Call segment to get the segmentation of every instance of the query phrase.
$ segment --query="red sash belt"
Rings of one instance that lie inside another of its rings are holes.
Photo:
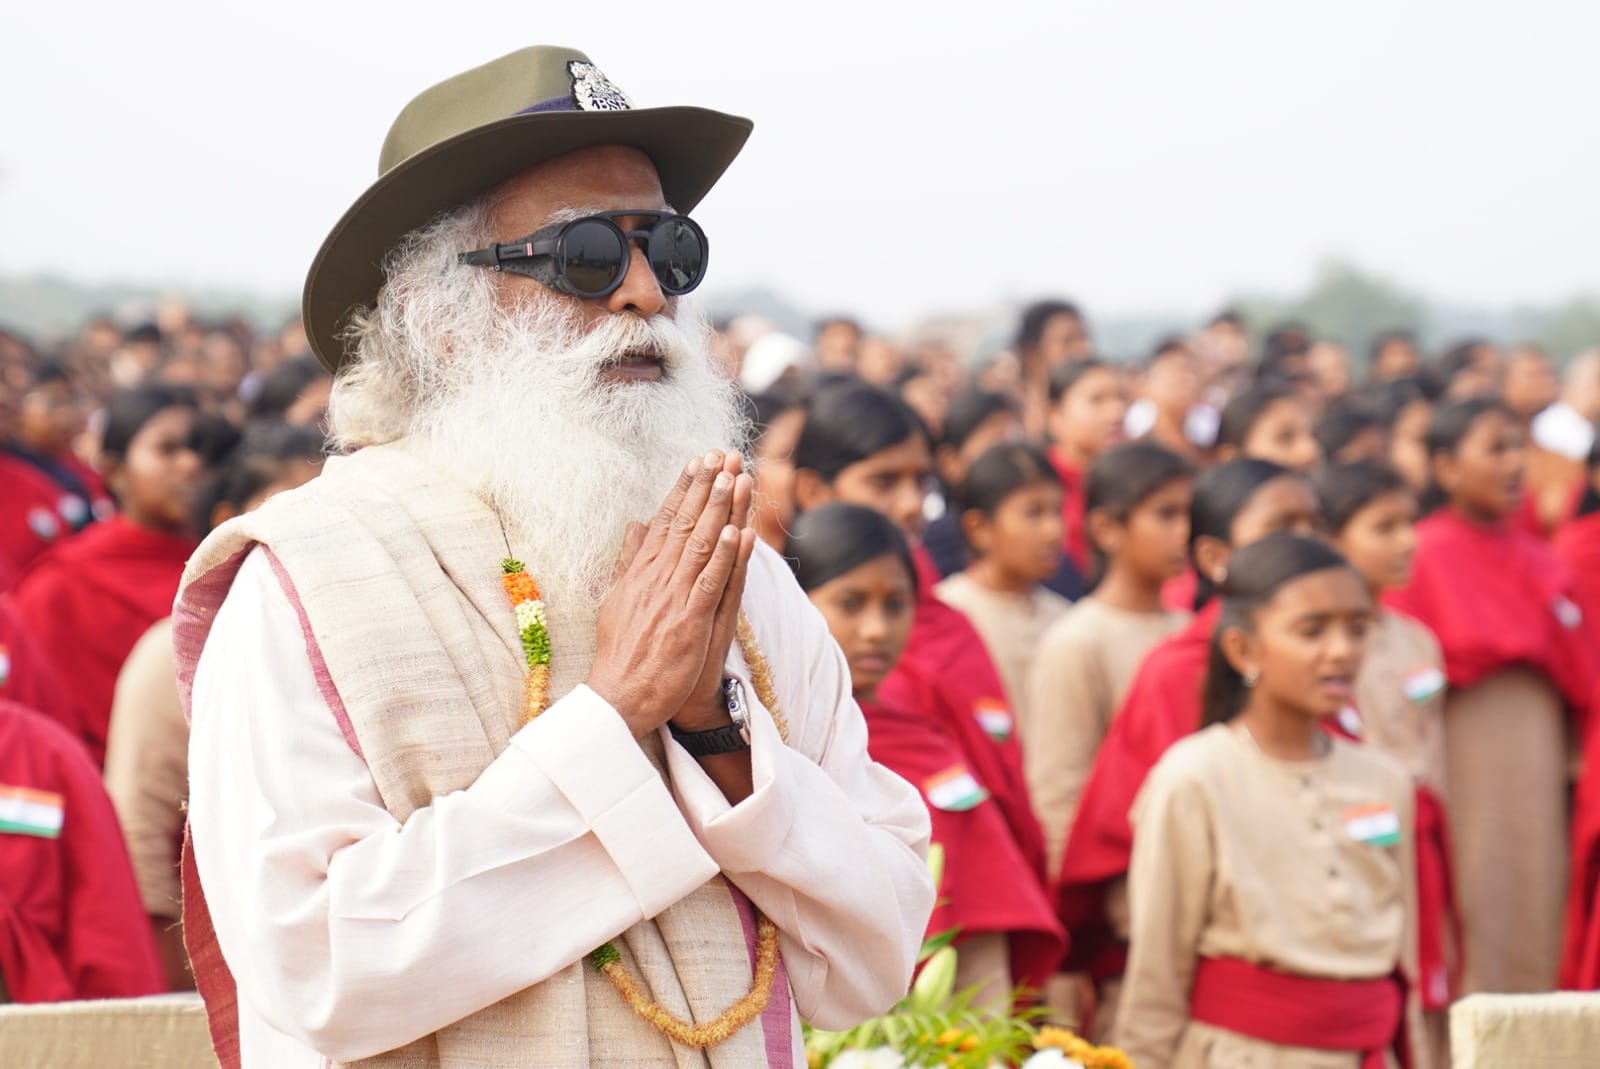
[[[1321,1050],[1359,1052],[1363,1057],[1361,1069],[1384,1069],[1383,1052],[1394,1048],[1403,1066],[1410,1064],[1403,1038],[1404,988],[1396,977],[1367,980],[1345,981],[1289,975],[1235,958],[1201,958],[1198,965],[1191,995],[1190,1015],[1193,1020],[1270,1043]]]
[[[1437,796],[1427,788],[1419,785],[1416,792],[1415,829],[1418,898],[1420,997],[1424,1010],[1439,1010],[1449,1007],[1452,993],[1458,987],[1462,940],[1460,915],[1453,892],[1451,849],[1444,809]]]

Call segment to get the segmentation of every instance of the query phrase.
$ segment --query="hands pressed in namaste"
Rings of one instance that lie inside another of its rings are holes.
[[[586,683],[617,710],[637,738],[656,730],[670,720],[682,731],[709,730],[730,722],[720,691],[724,664],[736,630],[739,608],[756,533],[748,524],[753,485],[739,454],[716,451],[691,459],[649,525],[630,524],[619,563],[621,577],[601,608],[598,619],[596,656]]]

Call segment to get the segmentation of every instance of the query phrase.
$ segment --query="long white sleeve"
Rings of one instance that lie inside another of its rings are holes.
[[[748,590],[760,593],[766,643],[791,736],[786,746],[768,713],[751,693],[753,794],[732,807],[697,762],[674,741],[667,749],[670,778],[689,825],[724,873],[781,929],[784,959],[800,1015],[820,1028],[844,1028],[889,1009],[907,990],[935,897],[925,861],[930,835],[929,815],[917,790],[867,756],[867,724],[852,696],[847,661],[777,555],[761,546],[753,559]]]
[[[249,1062],[281,1067],[320,1066],[320,1054],[346,1060],[369,1056],[423,1036],[539,981],[694,890],[719,871],[622,720],[599,696],[581,686],[524,729],[470,788],[439,798],[401,823],[385,810],[365,764],[346,742],[317,687],[294,609],[260,552],[247,559],[218,615],[197,669],[193,694],[190,819],[199,869],[219,942],[239,986],[241,1041]]]

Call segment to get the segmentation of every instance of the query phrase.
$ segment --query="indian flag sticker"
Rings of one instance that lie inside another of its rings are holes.
[[[1368,845],[1382,847],[1398,845],[1402,836],[1398,816],[1388,805],[1380,804],[1354,807],[1346,811],[1343,818],[1347,832],[1353,840]]]
[[[929,806],[945,811],[958,812],[970,810],[989,798],[989,794],[974,778],[964,765],[956,764],[932,776],[921,785]]]
[[[27,788],[0,785],[0,833],[20,834],[52,839],[59,837],[64,822],[64,800],[61,794]]]
[[[1438,667],[1429,665],[1418,668],[1407,674],[1402,683],[1402,689],[1406,698],[1413,703],[1423,703],[1439,694],[1445,687],[1446,677]]]
[[[991,698],[981,698],[974,704],[974,715],[982,729],[993,741],[1002,743],[1007,741],[1011,736],[1014,724],[1012,713],[1003,700]]]

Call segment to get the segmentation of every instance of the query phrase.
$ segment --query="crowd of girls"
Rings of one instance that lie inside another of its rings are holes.
[[[933,931],[955,930],[969,980],[991,997],[1010,986],[1052,1018],[1123,1047],[1140,1067],[1447,1065],[1446,1009],[1464,993],[1600,986],[1600,784],[1580,774],[1600,745],[1589,727],[1600,669],[1600,449],[1595,448],[1552,531],[1529,513],[1525,419],[1496,399],[1400,378],[1353,397],[1319,397],[1301,378],[1264,376],[1217,408],[1210,447],[1169,448],[1174,422],[1156,406],[1137,438],[1118,369],[1087,358],[1059,364],[1032,398],[977,387],[950,400],[937,433],[889,389],[846,378],[826,382],[794,409],[799,438],[788,460],[783,551],[849,657],[876,758],[921,788],[948,859]],[[1146,374],[1178,375],[1174,353],[1159,351]],[[1027,435],[1031,399],[1046,437]]]
[[[14,358],[16,340],[0,332],[0,1001],[34,1002],[143,995],[192,986],[182,945],[177,868],[187,790],[186,729],[178,696],[168,618],[185,562],[209,528],[320,472],[326,446],[319,422],[329,380],[308,358],[257,366],[247,390],[241,338],[228,331],[198,332],[205,356],[175,342],[158,369],[119,390],[97,382],[89,354],[69,352],[65,363]],[[153,327],[123,338],[123,357],[149,348]],[[183,371],[208,368],[198,383]]]
[[[1223,315],[1192,339],[1165,339],[1138,365],[1097,360],[1083,316],[1066,302],[1044,302],[1023,315],[1014,356],[967,372],[933,352],[910,360],[882,342],[859,361],[834,321],[814,371],[798,363],[749,399],[757,534],[782,553],[844,652],[875,758],[920,788],[946,859],[931,933],[954,932],[962,983],[991,1007],[1019,997],[1051,1019],[1125,1048],[1141,1069],[1252,1064],[1266,1068],[1446,1065],[1445,1010],[1464,994],[1600,987],[1600,444],[1600,387],[1557,395],[1548,359],[1466,342],[1425,368],[1409,335],[1381,336],[1359,387],[1340,351],[1291,328],[1271,333],[1253,370],[1239,318]],[[252,369],[220,334],[199,349],[143,328],[50,363],[5,334],[0,340],[0,802],[21,813],[7,783],[41,784],[80,815],[53,840],[28,829],[0,834],[0,997],[22,1000],[134,994],[186,984],[172,875],[185,773],[164,618],[186,557],[208,527],[317,472],[325,381],[305,360]],[[25,944],[51,968],[23,968]]]

